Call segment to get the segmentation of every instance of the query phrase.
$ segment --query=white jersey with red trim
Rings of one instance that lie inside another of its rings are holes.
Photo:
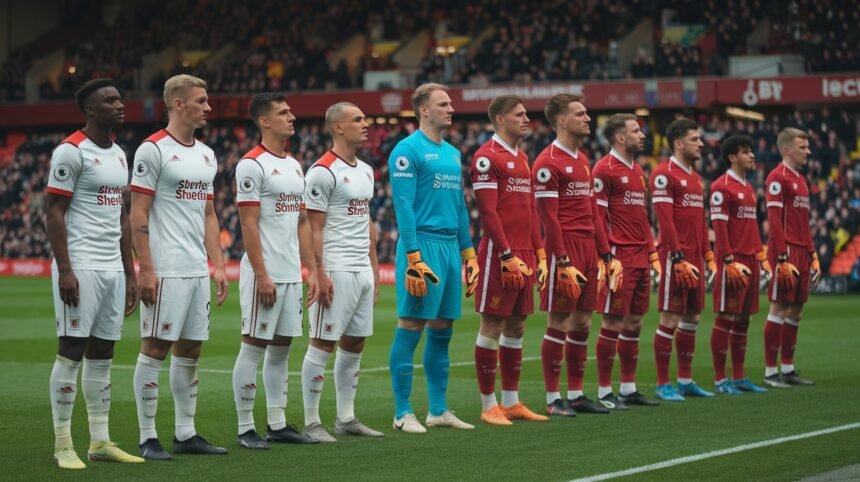
[[[149,230],[150,248],[155,274],[159,277],[196,277],[209,275],[205,243],[205,215],[207,201],[214,199],[213,183],[217,168],[216,158],[211,148],[196,140],[190,145],[183,144],[162,129],[145,140],[136,152],[131,187],[132,191],[153,196],[149,217]]]
[[[64,140],[53,152],[47,188],[48,193],[72,198],[65,215],[69,258],[73,269],[112,271],[123,271],[120,250],[121,227],[120,220],[123,205],[123,194],[128,183],[128,169],[124,152],[115,142],[107,147],[100,147],[79,130]]]
[[[290,156],[279,157],[260,145],[248,152],[236,166],[237,197],[238,206],[260,206],[258,225],[264,263],[268,275],[275,283],[293,283],[302,281],[298,237],[298,226],[300,211],[304,208],[303,195],[305,186],[304,177],[300,163]],[[247,252],[242,258],[241,263],[250,266]]]
[[[330,151],[325,154],[309,169],[306,180],[305,198],[307,209],[326,212],[327,216],[323,231],[323,265],[326,271],[363,271],[371,269],[369,254],[370,239],[369,234],[369,205],[374,193],[374,180],[372,167],[360,160],[355,165],[351,165]]]

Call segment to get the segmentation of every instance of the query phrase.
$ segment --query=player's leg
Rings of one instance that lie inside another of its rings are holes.
[[[764,383],[770,387],[779,388],[790,388],[790,386],[782,381],[779,371],[778,361],[780,350],[782,346],[782,331],[784,327],[785,319],[789,311],[788,305],[777,301],[771,300],[769,310],[764,329],[764,347],[765,369]],[[772,285],[769,291],[770,295],[777,288],[775,280],[771,280]]]
[[[561,396],[559,388],[562,364],[564,359],[564,350],[567,333],[573,326],[573,314],[569,312],[562,312],[548,311],[547,316],[547,328],[542,343],[541,352],[542,364],[546,395],[548,414],[562,416],[575,416],[575,413]],[[554,289],[550,286],[544,290],[542,306],[548,294],[553,295],[555,294],[546,292]],[[551,269],[550,278],[554,275]]]
[[[232,373],[232,387],[237,414],[238,428],[237,442],[242,447],[252,449],[269,449],[268,444],[260,438],[256,431],[253,414],[257,390],[257,371],[272,335],[266,330],[261,330],[261,325],[268,327],[272,320],[271,313],[274,307],[267,308],[259,302],[252,268],[243,263],[240,269],[240,279],[239,284],[242,340]],[[276,303],[282,300],[283,293],[276,293]],[[262,331],[267,336],[259,338],[256,337],[258,331]]]
[[[794,355],[797,341],[799,326],[803,311],[803,303],[794,303],[789,305],[782,330],[781,359],[780,372],[783,382],[792,385],[814,385],[813,381],[800,376],[794,365]],[[797,284],[808,282],[802,275]]]
[[[714,382],[716,392],[730,395],[736,395],[742,393],[735,388],[728,378],[726,368],[726,363],[728,355],[731,335],[736,318],[734,314],[717,311],[710,338],[710,344],[714,374]],[[720,296],[715,292],[714,296],[716,309],[719,310],[719,302]],[[724,280],[717,279],[716,283],[724,282]],[[720,278],[720,272],[718,271],[717,277]]]
[[[313,333],[304,358],[302,368],[302,385],[304,408],[304,435],[319,442],[336,442],[336,439],[326,432],[322,425],[319,413],[319,408],[325,377],[324,373],[329,359],[335,347],[335,340],[319,338],[317,334]],[[330,333],[332,338],[334,333]]]
[[[423,433],[427,430],[420,424],[414,414],[410,399],[414,374],[414,354],[428,320],[413,318],[399,318],[392,343],[389,359],[389,366],[395,404],[395,414],[393,426],[395,429],[410,433]]]
[[[499,339],[501,335],[504,321],[504,317],[483,313],[480,316],[480,323],[474,351],[476,374],[482,406],[481,420],[487,424],[507,426],[512,424],[498,406],[495,391],[496,376],[498,361]]]
[[[609,410],[600,404],[591,400],[583,394],[584,377],[587,361],[588,340],[591,323],[591,311],[577,309],[573,314],[571,330],[567,334],[565,346],[565,355],[567,366],[567,376],[568,386],[567,397],[569,406],[579,413],[609,414]]]
[[[619,400],[626,405],[657,406],[659,402],[649,399],[637,389],[636,376],[639,354],[639,338],[643,323],[643,314],[632,314],[624,318],[621,332],[619,336],[617,349],[620,363],[620,379]],[[645,299],[644,304],[634,302],[633,307],[640,307],[642,312],[647,312],[649,293],[647,288],[650,282],[649,275],[646,270],[644,281],[646,287],[643,293]]]
[[[685,313],[678,325],[675,340],[676,348],[678,355],[678,392],[683,396],[706,397],[713,397],[714,393],[708,391],[703,389],[693,380],[692,371],[692,364],[695,351],[695,346],[696,332],[699,325],[700,317],[701,305],[691,301],[687,306],[693,306],[695,310]]]
[[[83,356],[87,343],[87,338],[59,336],[57,355],[51,372],[49,384],[51,397],[51,408],[55,438],[54,459],[59,467],[69,469],[82,469],[86,467],[74,451],[71,433],[71,420],[77,392],[77,378]],[[62,333],[62,327],[58,326],[58,332]],[[60,319],[60,324],[65,322]]]
[[[766,392],[768,390],[751,382],[747,377],[745,371],[745,360],[747,341],[747,336],[749,328],[750,318],[749,314],[737,315],[731,331],[731,352],[733,376],[733,383],[734,387],[742,391],[756,393]],[[753,293],[758,296],[757,289],[752,289]],[[756,286],[751,283],[751,287]]]
[[[536,413],[529,409],[519,398],[519,385],[522,363],[522,348],[525,329],[526,315],[513,315],[505,319],[499,342],[499,365],[501,370],[502,386],[502,403],[501,407],[508,419],[515,420],[540,421],[547,421],[548,417]],[[533,306],[533,301],[530,296],[526,301]]]
[[[681,320],[681,313],[670,311],[662,311],[660,314],[660,320],[659,325],[655,333],[653,343],[657,380],[656,397],[668,401],[683,401],[684,399],[670,383],[669,372],[673,349],[673,342],[676,330]],[[667,275],[662,278],[668,277],[668,269],[667,268]],[[661,290],[663,288],[661,279]]]
[[[604,313],[602,317],[601,329],[596,342],[596,356],[598,376],[598,400],[605,407],[611,409],[625,410],[629,408],[618,400],[613,393],[612,384],[612,372],[618,345],[618,340],[623,324],[624,317],[608,313]],[[606,299],[611,303],[612,294],[606,293]]]

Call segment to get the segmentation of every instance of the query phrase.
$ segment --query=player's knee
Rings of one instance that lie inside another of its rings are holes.
[[[590,314],[586,314],[578,312],[573,316],[573,330],[576,331],[585,332],[590,331],[591,325],[591,319]]]
[[[524,323],[512,323],[506,324],[502,332],[506,338],[523,338],[525,333],[525,327]]]
[[[317,338],[311,338],[310,345],[317,349],[322,350],[328,353],[333,352],[335,345],[335,341],[329,340],[325,340]]]
[[[339,348],[347,352],[354,353],[361,353],[364,348],[365,339],[362,337],[342,336],[339,342]]]
[[[57,354],[65,358],[77,362],[81,361],[87,348],[87,338],[73,337],[61,336],[63,337],[59,337]]]
[[[85,357],[89,359],[102,359],[100,360],[112,359],[114,354],[114,348],[115,342],[111,340],[107,340],[94,337],[90,337],[87,344]]]
[[[612,315],[604,315],[602,322],[601,327],[609,330],[617,332],[621,331],[623,323],[623,318],[618,316]]]
[[[173,355],[185,358],[191,358],[196,359],[200,356],[202,345],[202,341],[181,339],[173,345]]]
[[[266,348],[269,343],[265,340],[253,337],[249,335],[242,335],[242,342],[249,345],[260,348]],[[276,343],[271,343],[274,344]]]
[[[637,330],[637,331],[642,329],[643,321],[643,316],[630,316],[625,319],[623,323],[623,328],[629,330]]]

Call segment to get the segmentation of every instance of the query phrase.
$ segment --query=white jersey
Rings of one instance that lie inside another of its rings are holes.
[[[358,159],[356,165],[350,165],[330,150],[309,169],[306,179],[305,198],[307,209],[326,212],[326,221],[323,228],[323,265],[326,271],[362,271],[371,269],[369,254],[370,239],[369,234],[369,204],[374,194],[374,181],[372,167]]]
[[[237,206],[260,206],[260,214],[258,224],[264,262],[268,276],[276,283],[294,283],[302,281],[298,238],[298,225],[300,210],[304,209],[303,196],[305,184],[301,166],[297,160],[289,156],[279,157],[260,145],[251,150],[241,159],[236,168],[237,196]],[[241,263],[251,268],[247,253],[242,258]]]
[[[64,140],[53,152],[47,192],[72,198],[65,216],[68,251],[72,268],[84,270],[123,271],[120,249],[121,227],[120,219],[123,207],[123,194],[128,183],[128,169],[124,151],[113,142],[109,147],[100,147],[79,130]]]
[[[217,169],[216,159],[211,148],[196,140],[190,145],[183,145],[165,130],[160,130],[145,140],[136,152],[131,187],[132,191],[154,196],[149,217],[149,229],[150,249],[156,277],[191,277],[208,276],[208,262],[204,243],[205,231],[205,213],[207,201],[214,199],[213,182]]]

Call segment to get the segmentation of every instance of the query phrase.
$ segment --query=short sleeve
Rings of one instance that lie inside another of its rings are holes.
[[[67,143],[63,143],[55,149],[51,159],[51,167],[46,191],[49,193],[69,197],[73,196],[77,180],[83,168],[83,162],[81,152],[76,146]]]
[[[247,158],[241,160],[236,167],[236,172],[235,176],[237,185],[236,198],[238,207],[253,206],[259,206],[263,188],[264,174],[262,166],[256,160]]]
[[[306,185],[305,188],[304,200],[307,209],[323,212],[328,212],[328,207],[330,198],[335,187],[335,181],[333,173],[327,168],[322,166],[313,166],[308,172],[305,178]]]
[[[541,163],[535,167],[533,175],[533,187],[536,198],[554,197],[558,198],[559,180],[559,175],[556,169],[545,163]]]
[[[133,173],[131,187],[132,191],[154,196],[161,168],[161,154],[159,148],[152,142],[143,142],[135,153]]]

